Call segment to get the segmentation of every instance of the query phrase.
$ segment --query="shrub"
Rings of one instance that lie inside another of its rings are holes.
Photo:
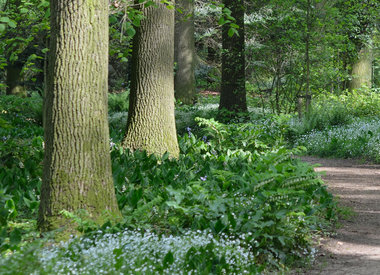
[[[108,93],[108,109],[109,113],[126,112],[128,112],[129,106],[129,91],[124,91],[126,92],[118,93]]]
[[[2,125],[0,129],[0,137],[2,141],[0,144],[0,189],[6,190],[6,194],[11,195],[17,209],[27,208],[30,213],[35,213],[38,208],[38,201],[39,189],[41,182],[43,151],[43,138],[42,140],[43,130],[39,123],[35,118],[39,115],[41,104],[41,99],[36,97],[21,99],[11,96],[1,96],[0,101],[1,114],[0,121]]]
[[[325,219],[334,217],[332,198],[311,166],[292,157],[299,150],[289,150],[282,147],[269,148],[264,142],[258,139],[258,133],[251,134],[253,129],[241,127],[234,132],[229,131],[231,126],[222,125],[210,120],[200,119],[200,124],[206,126],[205,131],[209,134],[201,139],[195,137],[191,132],[180,138],[181,155],[178,160],[170,159],[167,154],[161,158],[141,152],[126,152],[116,145],[112,152],[114,177],[119,205],[126,219],[125,226],[129,228],[142,228],[164,233],[179,234],[185,230],[210,230],[214,235],[225,234],[233,237],[252,232],[252,237],[247,244],[253,246],[258,263],[270,259],[276,259],[272,264],[300,259],[310,252],[310,232],[319,228]]]

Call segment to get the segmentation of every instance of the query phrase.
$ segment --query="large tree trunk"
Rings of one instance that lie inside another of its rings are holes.
[[[108,0],[79,0],[75,1],[57,0],[51,0],[51,41],[44,109],[44,125],[45,151],[43,177],[38,223],[40,230],[49,230],[64,226],[70,231],[71,224],[60,213],[63,209],[72,212],[83,209],[97,222],[103,222],[104,214],[120,215],[117,204],[112,176],[111,167],[107,113],[108,30]]]
[[[372,47],[370,46],[364,46],[359,52],[357,61],[353,64],[352,68],[350,85],[349,86],[350,90],[358,89],[364,86],[371,88],[372,86],[372,68],[373,54]]]
[[[15,95],[23,97],[27,96],[25,87],[20,83],[22,83],[21,78],[21,74],[23,66],[22,63],[17,62],[15,63],[11,63],[7,65],[6,70],[7,74],[6,75],[6,86],[7,84],[6,93],[8,95]]]
[[[195,50],[194,27],[194,0],[179,0],[177,2],[180,12],[176,11],[175,38],[175,60],[177,63],[177,69],[175,77],[175,94],[176,98],[185,104],[193,104],[196,96],[195,85]]]
[[[244,0],[223,0],[224,5],[232,11],[231,15],[235,18],[236,23],[239,27],[238,31],[238,35],[229,36],[228,34],[230,27],[228,23],[222,26],[222,44],[223,48],[222,57],[222,81],[221,86],[220,109],[225,109],[232,112],[247,112],[245,81],[245,55],[244,51],[245,49],[244,16]]]
[[[168,151],[172,157],[177,157],[179,154],[179,150],[176,132],[174,109],[174,78],[173,73],[174,51],[174,10],[168,9],[165,5],[160,3],[160,0],[155,0],[157,7],[151,6],[143,9],[144,18],[134,37],[133,43],[132,72],[130,98],[127,129],[123,145],[133,150],[145,150],[149,153],[155,153],[160,155]]]

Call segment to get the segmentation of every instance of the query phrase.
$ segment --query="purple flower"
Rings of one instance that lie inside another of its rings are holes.
[[[202,181],[206,181],[207,179],[207,175],[203,177],[200,177],[201,182]]]
[[[203,142],[207,142],[207,136],[203,136],[202,139]]]

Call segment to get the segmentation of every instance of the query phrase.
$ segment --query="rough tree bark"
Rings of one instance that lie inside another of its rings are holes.
[[[194,34],[195,30],[194,25],[194,0],[177,0],[177,5],[181,12],[176,11],[175,36],[175,60],[177,63],[177,69],[175,77],[175,98],[186,104],[193,104],[196,98],[195,81],[195,43]]]
[[[221,85],[220,110],[225,109],[232,112],[247,112],[245,81],[245,48],[244,15],[245,8],[244,7],[244,0],[223,0],[224,6],[232,11],[231,16],[235,18],[236,22],[235,23],[239,26],[238,35],[229,36],[228,34],[230,27],[228,23],[222,26],[222,45],[223,49],[222,54],[222,81]]]
[[[45,151],[42,188],[38,222],[39,228],[43,231],[64,227],[69,231],[73,229],[68,220],[60,214],[61,210],[66,210],[72,212],[83,209],[97,222],[103,222],[103,213],[119,216],[112,176],[111,167],[107,113],[108,28],[108,0],[78,0],[74,1],[58,0],[51,0],[50,4],[51,12],[51,39],[48,68],[47,83],[44,105],[44,125]]]
[[[132,70],[130,95],[127,128],[123,143],[124,146],[133,150],[145,150],[149,153],[154,153],[161,155],[167,151],[173,157],[179,156],[179,150],[176,132],[174,109],[174,74],[173,70],[174,56],[174,10],[169,9],[159,0],[155,0],[156,6],[151,6],[142,9],[145,18],[141,21],[141,25],[137,30],[133,43]]]

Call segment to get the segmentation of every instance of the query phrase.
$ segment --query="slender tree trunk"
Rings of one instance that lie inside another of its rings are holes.
[[[222,45],[223,49],[222,56],[222,81],[221,85],[220,110],[225,109],[232,112],[247,112],[245,81],[245,43],[244,20],[244,0],[223,0],[225,7],[230,9],[232,13],[230,14],[235,18],[236,23],[239,27],[238,31],[238,35],[229,36],[228,34],[230,27],[228,23],[222,26]]]
[[[72,229],[69,221],[60,214],[63,209],[72,212],[83,209],[97,222],[102,223],[105,212],[116,216],[120,215],[117,205],[112,177],[109,142],[109,133],[107,117],[107,81],[108,59],[108,0],[78,0],[74,1],[58,0],[51,0],[50,4],[51,12],[51,43],[48,66],[47,87],[44,104],[44,125],[45,151],[43,177],[38,223],[39,228],[44,231],[65,226],[67,231]]]
[[[306,73],[306,83],[305,104],[305,112],[308,113],[310,109],[312,96],[310,88],[310,42],[311,36],[310,34],[312,25],[310,12],[311,6],[311,1],[309,0],[307,2],[306,24],[306,38],[305,53]]]
[[[170,10],[158,0],[154,0],[158,7],[150,6],[142,10],[145,18],[141,21],[141,25],[137,30],[133,43],[132,69],[130,99],[126,136],[124,138],[123,145],[133,150],[145,150],[149,153],[155,153],[160,155],[168,151],[172,157],[177,157],[179,154],[179,150],[176,131],[174,112],[174,77],[173,73],[174,53],[174,10]]]
[[[6,73],[7,71],[6,78],[6,86],[7,84],[6,93],[8,95],[15,95],[23,97],[26,97],[26,91],[25,87],[21,84],[21,77],[22,67],[23,69],[22,63],[9,63],[6,68]]]
[[[175,94],[176,98],[185,104],[193,104],[196,96],[195,85],[195,46],[194,31],[195,33],[194,24],[194,0],[180,0],[176,2],[181,12],[176,11],[175,40],[175,47],[177,67],[177,71],[175,77]]]
[[[353,64],[352,68],[350,85],[349,86],[350,90],[358,89],[364,86],[371,88],[372,86],[372,68],[373,54],[372,47],[370,46],[364,46],[359,52],[357,61]]]

